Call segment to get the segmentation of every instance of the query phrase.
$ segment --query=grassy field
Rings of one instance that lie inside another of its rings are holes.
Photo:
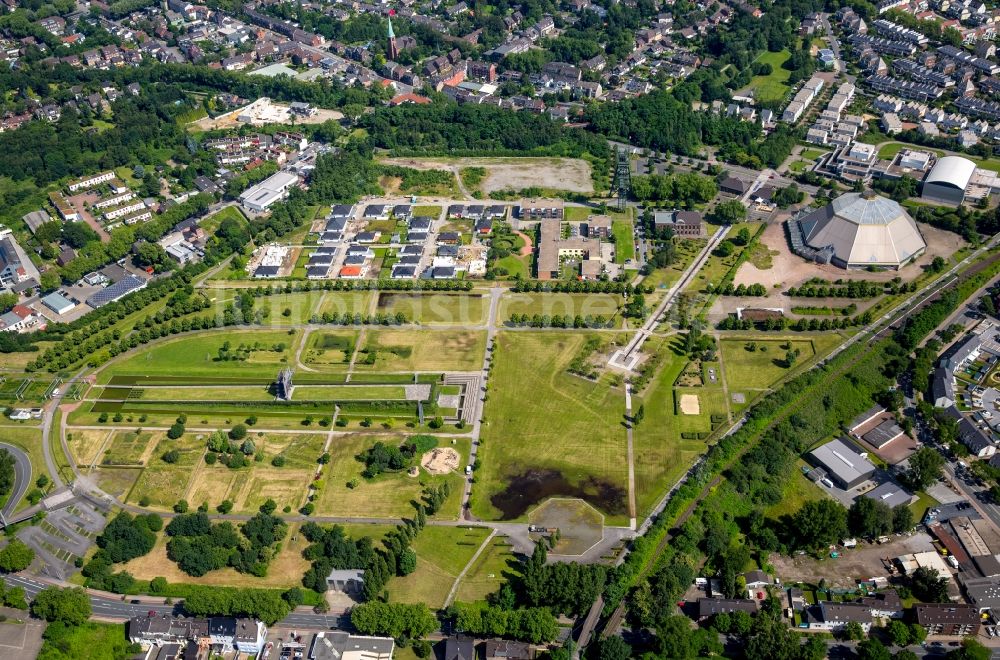
[[[616,247],[615,254],[615,263],[622,264],[635,257],[634,234],[633,227],[631,221],[625,220],[614,220],[612,224],[612,231]]]
[[[517,254],[511,254],[500,259],[495,262],[495,267],[504,269],[509,277],[514,278],[520,275],[522,279],[529,279],[532,275],[534,258],[533,254],[531,255],[521,256]]]
[[[413,207],[412,212],[412,216],[423,216],[432,217],[436,219],[440,216],[442,210],[442,206],[430,205],[418,205]]]
[[[476,294],[461,294],[380,292],[376,310],[392,315],[402,312],[409,321],[430,325],[478,325],[485,322],[489,304],[489,297]]]
[[[764,52],[757,58],[756,62],[765,63],[772,65],[772,74],[765,76],[754,76],[749,87],[755,90],[755,98],[760,101],[782,101],[790,89],[788,81],[792,72],[781,67],[792,56],[786,48],[779,52]]]
[[[342,314],[346,312],[365,314],[371,307],[372,300],[377,293],[370,291],[347,291],[341,292],[332,291],[324,293],[317,312],[321,314],[329,312]]]
[[[88,658],[104,660],[113,660],[128,657],[127,648],[129,646],[125,628],[122,624],[86,621],[81,625],[61,628],[56,639],[45,641],[38,656],[51,659],[76,658]],[[18,624],[8,623],[2,624],[9,628]],[[11,659],[18,654],[12,652]]]
[[[383,474],[371,480],[364,479],[361,475],[365,465],[355,458],[378,441],[399,445],[406,437],[401,435],[354,434],[335,437],[330,447],[331,461],[323,471],[324,485],[316,501],[316,514],[350,517],[402,517],[412,515],[415,510],[410,502],[418,500],[425,485],[437,484],[447,480],[452,486],[452,494],[439,516],[446,518],[457,518],[461,494],[462,476],[457,473],[441,476],[432,476],[421,470],[420,477],[410,477],[404,472]],[[459,465],[464,465],[469,449],[469,439],[459,439],[454,447],[463,458]],[[356,479],[358,485],[354,488],[348,487],[348,483]]]
[[[364,364],[360,356],[356,365],[357,370],[384,371],[433,371],[446,370],[467,371],[481,368],[485,349],[486,331],[466,331],[373,329],[367,332],[365,348],[368,352],[376,351],[375,365]]]
[[[532,293],[507,293],[500,301],[499,320],[506,321],[514,314],[542,315],[603,316],[608,319],[617,315],[619,308],[623,303],[623,297],[613,294]]]
[[[708,433],[712,430],[711,415],[727,416],[725,395],[721,385],[695,388],[675,388],[674,384],[687,363],[687,356],[681,355],[675,338],[662,339],[657,351],[663,355],[663,367],[639,397],[633,396],[633,410],[644,404],[645,418],[633,430],[633,450],[635,470],[637,514],[644,516],[669,487],[706,448],[705,440],[681,438],[681,433]],[[685,415],[675,412],[674,398],[682,394],[692,394],[698,397],[700,409],[699,415]]]
[[[237,206],[229,206],[206,218],[199,223],[208,235],[213,235],[225,219],[234,219],[242,223],[247,223],[247,219]]]
[[[329,330],[323,329],[310,332],[300,359],[303,364],[324,367],[341,366],[346,367],[349,362],[359,335],[359,331],[349,330]]]
[[[89,465],[95,461],[105,443],[112,435],[111,430],[78,430],[67,433],[67,442],[75,464],[80,465]]]
[[[128,503],[137,504],[147,497],[150,508],[168,509],[174,505],[177,501],[184,498],[191,475],[191,468],[173,467],[160,465],[144,469],[129,494]]]
[[[240,330],[218,330],[205,332],[172,339],[141,350],[137,353],[109,367],[100,375],[103,383],[111,376],[118,374],[157,376],[174,376],[180,374],[190,377],[240,375],[259,375],[271,378],[287,363],[291,356],[289,348],[297,343],[301,331]],[[253,351],[247,360],[219,360],[219,351],[227,341],[233,351],[241,345],[260,345],[265,350]],[[286,348],[281,351],[271,350],[282,345]]]
[[[835,334],[823,336],[819,335],[806,339],[798,338],[762,339],[756,338],[732,339],[726,338],[721,341],[721,350],[726,378],[731,390],[737,387],[749,390],[757,390],[766,389],[788,374],[790,370],[783,363],[789,344],[791,349],[801,351],[793,366],[799,366],[813,359],[817,354],[821,354],[843,340]],[[755,352],[747,349],[752,343],[757,345]]]
[[[469,569],[461,582],[456,595],[456,600],[464,602],[473,602],[483,600],[498,589],[504,580],[519,573],[518,569],[519,563],[517,558],[513,553],[506,537],[496,536]]]
[[[164,434],[147,431],[138,432],[132,431],[118,431],[112,437],[100,461],[103,465],[144,465],[147,461],[149,456],[155,448],[159,439]]]
[[[829,151],[817,149],[809,148],[803,150],[799,156],[810,161],[814,161],[828,152]]]
[[[408,576],[393,578],[389,584],[390,599],[394,602],[424,603],[433,608],[442,607],[454,581],[488,536],[488,530],[483,528],[441,527],[429,526],[423,529],[413,542],[412,547],[418,558],[416,570]]]
[[[52,475],[48,471],[45,461],[41,441],[42,435],[40,429],[2,426],[0,430],[0,441],[23,449],[28,455],[31,465],[31,482],[33,483],[43,473],[51,479]],[[17,506],[18,510],[28,505],[27,499],[23,499]]]
[[[785,515],[791,515],[795,513],[807,502],[822,499],[826,496],[818,486],[807,479],[799,468],[800,465],[805,465],[805,461],[798,461],[794,473],[790,475],[784,486],[781,501],[767,509],[764,514],[776,521]]]
[[[536,332],[500,332],[497,337],[497,346],[479,456],[483,466],[477,471],[472,506],[476,515],[485,519],[497,519],[503,514],[490,499],[506,489],[512,477],[534,470],[552,470],[560,473],[574,492],[580,492],[605,513],[624,517],[626,478],[625,432],[621,425],[625,399],[621,391],[568,374],[565,369],[582,348],[587,337],[586,333]],[[605,497],[598,495],[599,485],[607,488]]]
[[[296,385],[294,391],[292,400],[313,400],[328,401],[335,400],[339,401],[406,400],[406,392],[404,387],[400,385],[336,385],[326,386]]]

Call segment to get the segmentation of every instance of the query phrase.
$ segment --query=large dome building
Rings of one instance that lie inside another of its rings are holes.
[[[926,245],[915,222],[897,202],[870,192],[844,194],[822,208],[799,214],[787,223],[793,252],[819,263],[831,263],[844,269],[861,269],[871,267],[898,269],[924,253]]]

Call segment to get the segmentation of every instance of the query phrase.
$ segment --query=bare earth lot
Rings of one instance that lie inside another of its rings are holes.
[[[934,550],[930,537],[925,533],[916,533],[911,536],[893,537],[892,543],[880,545],[861,545],[853,549],[837,548],[841,555],[838,559],[831,559],[827,553],[821,561],[807,555],[789,557],[773,553],[769,559],[783,583],[801,582],[815,584],[824,579],[833,587],[854,588],[859,580],[867,580],[873,577],[890,577],[880,560],[885,557],[894,558],[901,555]]]
[[[917,223],[928,247],[924,255],[913,264],[908,265],[899,272],[892,271],[874,272],[859,270],[848,271],[832,265],[814,264],[790,252],[785,234],[783,222],[787,217],[782,215],[781,222],[770,223],[761,237],[761,242],[772,251],[772,268],[761,271],[748,261],[741,266],[734,279],[734,285],[760,283],[770,288],[779,283],[784,288],[799,285],[811,278],[818,277],[833,281],[839,279],[853,279],[875,281],[889,281],[898,275],[907,281],[913,279],[937,256],[948,257],[965,244],[957,234],[935,228],[926,224]]]
[[[386,158],[385,163],[418,169],[437,169],[454,171],[455,168],[482,167],[488,171],[479,186],[483,193],[506,189],[518,190],[535,186],[584,193],[593,193],[590,164],[586,160],[567,158]]]

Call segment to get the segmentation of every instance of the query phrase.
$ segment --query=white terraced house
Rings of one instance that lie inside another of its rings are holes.
[[[110,181],[116,177],[114,171],[107,171],[95,175],[82,177],[68,184],[68,189],[72,192],[79,190],[91,188],[105,182]]]

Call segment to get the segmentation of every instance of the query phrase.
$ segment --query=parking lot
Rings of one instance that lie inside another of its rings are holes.
[[[106,524],[106,520],[102,512],[90,503],[77,499],[67,507],[48,512],[47,516],[40,524],[20,530],[16,535],[36,552],[36,559],[41,562],[40,574],[64,581],[77,570],[73,564],[76,558],[84,556]]]

